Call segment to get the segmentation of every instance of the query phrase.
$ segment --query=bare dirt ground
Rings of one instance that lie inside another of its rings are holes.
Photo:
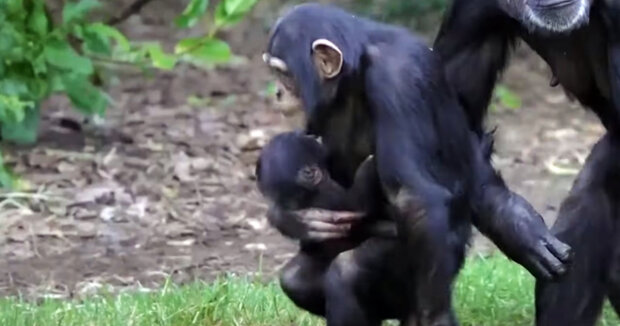
[[[103,128],[74,130],[58,126],[61,119],[75,116],[64,99],[55,98],[46,103],[39,144],[31,148],[12,148],[10,161],[19,173],[38,190],[36,195],[6,194],[0,210],[0,295],[21,294],[29,298],[52,297],[81,297],[105,287],[114,290],[154,288],[169,277],[178,282],[210,279],[225,272],[243,274],[260,272],[269,277],[295,252],[295,246],[268,227],[264,216],[267,206],[254,187],[253,170],[260,146],[276,133],[292,129],[302,118],[298,115],[288,117],[273,109],[272,100],[266,93],[270,77],[259,58],[270,20],[277,13],[270,11],[272,15],[250,20],[226,35],[236,53],[248,56],[245,62],[207,72],[182,66],[173,73],[163,73],[147,78],[139,74],[124,73],[110,92],[115,100]],[[566,99],[561,90],[548,87],[549,75],[543,64],[525,51],[520,51],[504,79],[506,84],[523,98],[523,108],[492,113],[488,126],[499,126],[496,165],[503,173],[511,187],[528,198],[551,224],[562,197],[566,195],[573,178],[602,129],[593,117]],[[181,36],[167,25],[180,10],[179,5],[161,3],[124,24],[123,28],[135,38],[165,40],[169,43]],[[478,238],[474,250],[489,249],[488,243]]]

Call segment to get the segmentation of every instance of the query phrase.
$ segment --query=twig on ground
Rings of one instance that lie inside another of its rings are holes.
[[[69,201],[64,198],[60,196],[49,195],[38,193],[13,192],[8,193],[0,194],[0,199],[4,200],[25,199],[45,201]]]
[[[122,12],[117,16],[110,18],[107,22],[108,25],[116,25],[123,22],[130,17],[134,15],[139,13],[143,8],[143,7],[149,3],[154,0],[137,0],[134,2]]]

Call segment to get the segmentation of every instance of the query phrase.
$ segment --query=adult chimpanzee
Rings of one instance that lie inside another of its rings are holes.
[[[595,112],[608,131],[609,138],[620,138],[620,0],[455,0],[448,11],[436,40],[434,48],[442,57],[445,63],[448,79],[452,82],[467,113],[471,125],[479,134],[483,134],[483,121],[496,79],[507,65],[507,57],[518,38],[522,39],[550,65],[553,75],[551,86],[562,85],[569,97],[578,99],[582,104]],[[571,320],[580,325],[588,325],[581,317],[581,301],[571,300],[561,295],[578,288],[585,290],[577,296],[584,299],[596,296],[596,275],[603,275],[606,271],[602,269],[592,272],[579,272],[584,267],[579,268],[561,283],[547,288],[537,299],[543,301],[538,312],[541,325],[561,324],[555,320]],[[603,266],[604,262],[591,263],[597,255],[594,248],[600,245],[607,248],[615,241],[612,237],[601,237],[598,233],[580,229],[579,219],[570,218],[563,222],[574,224],[558,235],[560,240],[565,241],[577,251],[573,265]],[[605,215],[604,211],[590,211],[596,207],[590,205],[583,211],[592,212],[590,225],[605,220],[594,215]],[[602,224],[591,229],[603,228]],[[619,159],[608,155],[609,159]]]
[[[315,4],[304,4],[296,7],[278,21],[273,29],[264,59],[279,75],[286,90],[300,98],[307,117],[307,131],[321,136],[328,150],[328,167],[331,176],[342,185],[350,186],[356,168],[370,154],[375,154],[378,175],[406,247],[411,300],[408,312],[408,322],[418,325],[456,325],[451,308],[451,284],[463,261],[464,250],[472,221],[510,256],[538,275],[549,277],[563,273],[570,249],[550,235],[541,218],[524,199],[508,190],[486,159],[480,159],[476,153],[478,140],[470,134],[465,115],[454,93],[444,77],[443,66],[431,50],[403,29],[366,20],[336,8]],[[283,208],[272,209],[270,220],[287,219],[300,220],[299,213]],[[327,310],[328,325],[366,325],[367,321],[350,318],[331,318]],[[322,221],[330,221],[329,216],[321,215]]]
[[[617,232],[620,220],[620,145],[617,138],[612,138],[609,133],[594,146],[568,197],[561,205],[557,220],[552,228],[553,232],[566,241],[581,244],[575,247],[575,256],[579,258],[579,264],[574,265],[559,282],[537,282],[536,287],[536,300],[537,325],[552,325],[581,326],[594,325],[601,311],[604,299],[607,295],[617,313],[620,313],[620,251],[620,236]],[[593,241],[582,241],[593,237],[597,238]]]
[[[275,136],[263,149],[257,164],[256,173],[259,190],[276,205],[292,210],[299,210],[313,208],[366,212],[367,216],[349,232],[349,237],[313,241],[297,236],[305,233],[304,226],[288,220],[274,226],[283,233],[300,240],[300,252],[287,263],[281,272],[280,283],[287,296],[300,307],[318,315],[326,316],[326,308],[334,310],[330,315],[332,321],[338,316],[368,321],[372,324],[377,324],[386,319],[401,319],[406,312],[406,271],[401,261],[402,251],[396,238],[396,224],[387,218],[388,214],[382,209],[386,208],[373,159],[369,158],[359,167],[351,189],[345,189],[330,177],[326,163],[327,153],[324,147],[313,137],[297,132],[287,132]],[[327,227],[326,234],[330,234],[329,224],[311,220],[308,224]],[[355,316],[346,311],[351,306],[357,306],[351,313],[363,313],[363,316]]]
[[[570,96],[576,97],[581,103],[594,111],[609,130],[617,130],[620,126],[620,83],[620,6],[620,2],[613,0],[455,0],[446,15],[436,39],[434,48],[444,59],[448,76],[465,108],[473,128],[481,135],[483,130],[483,122],[494,85],[506,65],[508,56],[518,38],[524,39],[550,66],[553,74],[551,85],[561,84]]]

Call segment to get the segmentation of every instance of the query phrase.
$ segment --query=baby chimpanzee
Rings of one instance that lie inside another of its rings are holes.
[[[402,319],[407,310],[407,287],[403,285],[407,274],[400,253],[400,244],[396,238],[396,225],[389,218],[376,171],[374,160],[370,157],[358,168],[353,186],[349,189],[345,189],[332,179],[326,169],[326,150],[318,140],[301,132],[286,132],[276,136],[263,148],[256,167],[256,173],[259,191],[275,204],[293,210],[319,208],[337,211],[363,211],[365,215],[349,232],[349,237],[314,242],[304,239],[302,230],[295,230],[303,225],[294,219],[274,220],[270,215],[270,222],[283,233],[300,241],[300,252],[282,269],[280,280],[283,290],[298,306],[315,314],[324,316],[327,309],[337,309],[341,305],[358,304],[367,315],[365,319],[377,321],[394,318]],[[305,221],[309,224],[321,221]]]

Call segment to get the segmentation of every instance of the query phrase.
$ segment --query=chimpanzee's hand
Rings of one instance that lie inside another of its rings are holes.
[[[349,237],[349,232],[355,223],[360,221],[364,217],[365,213],[359,212],[331,211],[320,209],[307,209],[296,212],[300,219],[300,222],[304,225],[306,230],[304,239],[300,240],[317,241],[323,241],[331,239],[337,239]]]
[[[510,258],[523,266],[537,278],[551,280],[563,275],[567,269],[572,257],[572,251],[570,247],[559,240],[550,233],[542,218],[526,200],[514,193],[499,213],[504,216],[499,223],[496,222],[489,235],[499,248]]]
[[[268,219],[272,225],[284,235],[293,239],[305,241],[322,241],[330,239],[346,238],[353,225],[364,217],[364,213],[351,212],[331,211],[319,209],[311,209],[295,211],[290,211],[282,209],[276,206],[272,206],[267,215]]]

